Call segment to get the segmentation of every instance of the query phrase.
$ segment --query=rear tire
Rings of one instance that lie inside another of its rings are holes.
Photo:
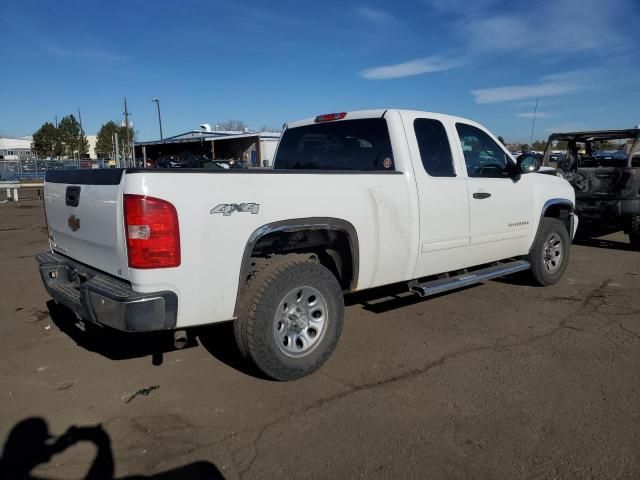
[[[555,218],[543,217],[537,235],[527,258],[531,265],[530,274],[537,285],[546,286],[552,285],[558,282],[564,273],[568,264],[571,241],[566,227],[563,222]]]
[[[234,331],[239,350],[262,372],[273,379],[285,381],[294,380],[310,374],[322,366],[335,348],[342,330],[344,303],[341,287],[335,276],[324,266],[308,260],[293,260],[268,266],[256,273],[247,287],[239,317],[235,320]]]

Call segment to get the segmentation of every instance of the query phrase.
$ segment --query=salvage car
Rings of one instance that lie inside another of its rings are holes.
[[[427,297],[518,272],[527,272],[537,285],[552,285],[560,280],[569,260],[571,242],[577,226],[573,189],[562,177],[536,173],[540,165],[532,156],[515,161],[504,147],[484,126],[467,119],[435,113],[390,109],[324,114],[286,125],[275,155],[273,169],[252,170],[236,169],[123,169],[47,172],[44,191],[50,250],[37,255],[42,280],[49,294],[84,321],[132,332],[166,330],[183,339],[186,328],[233,320],[236,342],[241,353],[267,376],[287,381],[310,374],[325,362],[337,344],[343,326],[344,294],[390,284],[404,284],[408,291]]]
[[[586,237],[598,236],[622,230],[627,234],[633,248],[640,250],[640,129],[588,131],[565,133],[554,133],[550,136],[543,159],[543,165],[552,164],[552,148],[555,143],[562,142],[567,145],[567,153],[561,158],[557,159],[556,165],[575,189],[576,195],[576,211],[581,219],[580,235]]]

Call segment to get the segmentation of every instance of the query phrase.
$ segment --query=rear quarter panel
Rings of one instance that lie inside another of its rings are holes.
[[[135,291],[150,292],[167,289],[177,292],[179,300],[178,327],[184,327],[233,319],[242,259],[246,244],[254,231],[269,223],[291,219],[318,217],[330,217],[344,220],[352,224],[357,232],[359,245],[359,276],[356,289],[363,289],[404,280],[411,278],[417,256],[418,221],[415,200],[415,187],[411,172],[374,174],[362,173],[287,173],[274,171],[266,173],[144,171],[125,175],[124,192],[153,196],[169,201],[176,207],[179,217],[182,262],[178,268],[149,270],[129,269],[129,278]],[[227,216],[210,212],[218,204],[258,203],[259,213],[235,212]]]

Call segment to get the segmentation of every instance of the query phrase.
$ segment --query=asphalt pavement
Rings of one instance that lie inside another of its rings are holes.
[[[40,281],[33,255],[48,246],[41,202],[0,204],[0,338],[0,445],[4,445],[2,462],[16,462],[19,456],[35,476],[60,479],[83,478],[91,467],[118,477],[260,479],[290,478],[569,479],[640,478],[640,252],[633,252],[621,233],[572,247],[570,265],[560,284],[548,288],[530,287],[522,276],[504,279],[426,300],[389,288],[348,296],[344,331],[336,351],[322,370],[297,382],[281,383],[266,380],[247,367],[236,352],[229,323],[203,329],[189,347],[174,351],[165,335],[124,334],[88,326],[84,332],[75,326],[72,314],[51,302]]]

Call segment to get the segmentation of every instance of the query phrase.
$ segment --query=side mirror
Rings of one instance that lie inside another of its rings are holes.
[[[517,164],[521,173],[528,173],[537,172],[541,166],[542,160],[534,156],[527,155],[521,157],[517,160]]]

